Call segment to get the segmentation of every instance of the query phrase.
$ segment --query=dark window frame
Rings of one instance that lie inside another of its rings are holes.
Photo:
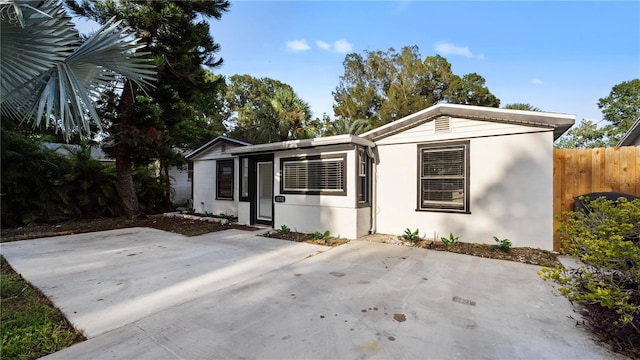
[[[250,192],[251,184],[251,171],[250,171],[252,164],[252,160],[248,157],[240,157],[239,160],[239,201],[247,202],[250,201],[250,197],[251,191]],[[247,179],[246,188],[245,190],[243,182],[245,175]],[[246,170],[244,167],[244,163],[246,160],[247,166]],[[246,191],[246,197],[244,192]]]
[[[223,160],[216,160],[216,200],[234,200],[235,170],[235,163],[234,159],[227,159]],[[230,188],[228,192],[230,196],[221,196],[221,189],[222,177],[221,175],[224,170],[224,168],[230,166],[231,170],[230,179]]]
[[[346,196],[348,188],[347,181],[347,156],[345,152],[341,154],[321,155],[315,155],[294,157],[282,158],[280,160],[280,194],[294,194],[317,195]],[[317,190],[290,190],[285,189],[285,164],[288,162],[298,162],[311,161],[326,160],[328,159],[337,159],[341,160],[343,165],[342,172],[342,179],[343,189],[338,191],[324,190],[317,191]]]
[[[367,153],[366,149],[362,148],[356,148],[356,155],[357,168],[356,173],[356,203],[358,207],[366,207],[370,206],[371,192],[371,160]],[[361,201],[361,193],[365,197]],[[362,156],[364,159],[364,165],[362,161]],[[362,190],[363,186],[365,190]],[[364,170],[364,173],[361,171]]]
[[[465,140],[461,141],[456,141],[419,144],[417,144],[417,206],[416,211],[444,212],[451,213],[463,213],[470,214],[470,140]],[[463,184],[464,184],[462,205],[458,206],[437,206],[437,204],[429,205],[425,205],[423,199],[423,181],[430,180],[423,175],[423,156],[426,150],[438,150],[445,151],[449,149],[453,150],[462,148],[464,156],[463,164],[464,174]]]

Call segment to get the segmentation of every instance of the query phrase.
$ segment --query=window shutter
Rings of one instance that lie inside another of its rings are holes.
[[[341,192],[345,190],[344,177],[344,158],[331,158],[329,159],[299,160],[283,161],[283,191],[318,192]]]

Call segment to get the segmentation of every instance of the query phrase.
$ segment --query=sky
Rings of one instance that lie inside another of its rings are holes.
[[[224,59],[223,65],[212,72],[227,76],[242,74],[276,79],[291,85],[298,95],[310,104],[315,117],[321,117],[324,112],[333,117],[333,93],[344,73],[343,62],[347,53],[394,49],[398,51],[405,46],[418,46],[422,58],[438,54],[446,58],[455,74],[477,73],[486,79],[486,87],[501,100],[501,106],[513,103],[528,103],[544,111],[574,114],[578,123],[583,119],[600,120],[603,116],[597,105],[598,99],[608,96],[614,85],[640,77],[640,1],[419,1],[242,1],[233,1],[228,13],[210,23],[214,41],[220,45],[218,56]]]

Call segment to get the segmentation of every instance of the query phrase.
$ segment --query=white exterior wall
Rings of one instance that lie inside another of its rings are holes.
[[[514,246],[525,246],[553,250],[553,231],[552,227],[553,211],[553,132],[538,128],[460,119],[452,119],[451,133],[433,134],[433,123],[428,123],[381,140],[378,147],[380,162],[377,169],[377,233],[400,234],[407,228],[414,229],[419,228],[421,237],[448,236],[450,232],[461,237],[459,241],[495,244],[493,236],[510,239]],[[418,156],[417,145],[433,141],[470,139],[470,197],[469,214],[426,211],[416,211],[418,204]]]
[[[209,212],[216,215],[221,214],[238,215],[239,162],[238,158],[228,154],[228,150],[236,146],[232,144],[226,143],[227,151],[222,153],[221,148],[221,143],[214,146],[193,159],[193,179],[194,183],[193,190],[193,207],[197,213],[202,213]],[[234,200],[226,200],[216,199],[216,164],[217,160],[234,160]]]
[[[332,235],[352,239],[366,235],[369,229],[370,219],[362,215],[369,212],[367,208],[357,208],[356,189],[357,152],[352,149],[348,149],[337,151],[322,151],[314,149],[307,151],[295,151],[275,152],[274,157],[274,195],[283,195],[287,200],[283,203],[274,203],[274,228],[278,229],[283,225],[289,226],[292,230],[306,233],[330,231]],[[324,155],[339,154],[346,154],[346,182],[347,192],[346,196],[338,195],[281,194],[280,189],[281,175],[280,170],[280,159],[293,157],[301,155],[311,156],[320,154]]]

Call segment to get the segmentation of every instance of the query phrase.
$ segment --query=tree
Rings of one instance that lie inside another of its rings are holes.
[[[66,0],[68,6],[80,15],[102,23],[115,16],[133,28],[153,57],[158,67],[158,86],[144,96],[138,93],[136,86],[127,79],[122,90],[111,105],[115,115],[109,132],[113,143],[120,190],[128,218],[139,216],[140,210],[132,180],[132,168],[137,160],[133,154],[143,154],[149,157],[154,156],[160,161],[161,173],[160,181],[165,185],[167,203],[170,195],[169,190],[168,167],[179,163],[182,157],[175,153],[177,148],[195,146],[188,140],[200,127],[196,125],[204,113],[209,123],[204,132],[210,137],[212,129],[222,130],[222,125],[210,124],[215,120],[222,120],[209,111],[203,101],[210,99],[221,89],[221,78],[212,78],[204,67],[215,68],[223,62],[213,55],[220,49],[210,35],[208,19],[220,19],[230,6],[227,0],[207,1],[203,0],[185,1],[148,1],[124,0],[117,2],[106,0],[84,1],[80,4],[73,0]]]
[[[574,126],[563,136],[557,140],[556,147],[565,149],[570,148],[594,148],[607,146],[606,135],[605,129],[599,128],[597,123],[587,119],[584,119],[578,126]]]
[[[342,117],[332,120],[325,114],[322,121],[323,123],[323,129],[322,136],[330,136],[346,134],[358,135],[370,130],[371,129],[370,122],[365,119],[361,119],[351,120],[347,118]]]
[[[471,73],[469,74],[465,74],[462,78],[458,77],[455,77],[445,98],[449,103],[471,105],[494,107],[499,107],[500,100],[490,93],[488,89],[485,85],[485,79],[481,76],[475,73]]]
[[[354,53],[347,54],[343,63],[346,72],[340,77],[340,83],[333,93],[335,103],[333,107],[335,116],[353,121],[357,119],[366,119],[374,127],[396,120],[440,102],[444,102],[498,107],[500,101],[485,87],[485,79],[474,72],[460,77],[452,73],[451,66],[446,59],[438,55],[426,57],[423,61],[417,46],[402,48],[399,54],[392,48],[387,51],[368,51],[362,55]]]
[[[108,21],[93,35],[83,43],[60,2],[52,0],[39,1],[29,0],[5,0],[0,2],[1,22],[1,51],[2,75],[1,84],[2,96],[0,100],[2,115],[11,120],[33,122],[35,127],[55,126],[68,140],[74,132],[87,136],[90,131],[90,120],[100,125],[99,117],[94,107],[94,101],[114,81],[123,75],[129,78],[133,86],[148,85],[154,78],[153,68],[143,52],[135,52],[142,47],[128,32],[120,27],[121,22]]]
[[[506,109],[520,110],[533,111],[542,111],[542,110],[528,103],[511,103],[513,104],[508,104],[503,107]]]
[[[312,138],[318,134],[322,122],[311,119],[311,111],[308,103],[298,96],[290,85],[268,78],[255,78],[249,75],[234,75],[229,78],[226,86],[225,107],[227,119],[225,122],[228,126],[230,135],[254,143],[264,143],[296,139]]]
[[[640,79],[634,79],[630,81],[625,81],[614,86],[607,97],[599,99],[597,104],[603,115],[603,120],[610,122],[605,127],[606,136],[610,146],[614,146],[640,115]]]
[[[225,125],[229,134],[234,137],[244,139],[252,143],[267,142],[272,138],[268,133],[272,130],[260,128],[265,124],[259,123],[258,114],[261,118],[265,116],[264,112],[270,111],[270,103],[277,90],[287,89],[293,91],[290,85],[281,82],[277,80],[265,77],[261,78],[256,78],[246,74],[244,75],[233,75],[226,79],[224,102],[224,119]]]
[[[591,148],[598,147],[615,146],[635,121],[640,115],[640,79],[636,79],[629,81],[625,81],[614,86],[608,96],[599,99],[597,105],[601,109],[603,116],[602,120],[597,122],[585,119],[578,125],[573,127],[557,141],[556,147],[563,148]]]

